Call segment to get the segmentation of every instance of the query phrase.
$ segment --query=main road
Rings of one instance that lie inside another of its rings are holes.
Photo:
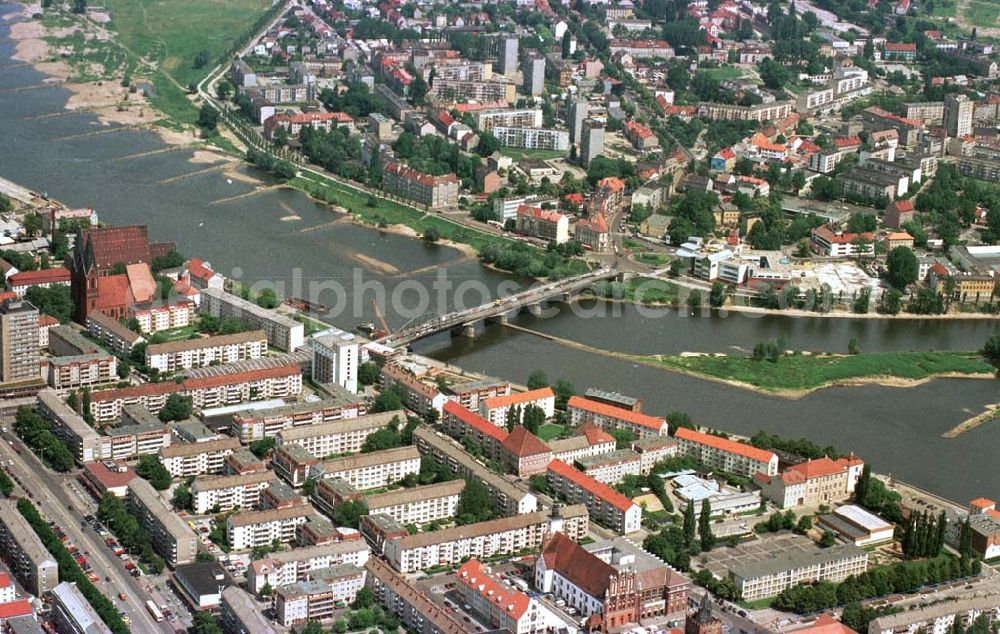
[[[0,460],[10,465],[7,470],[23,488],[31,493],[30,498],[44,518],[55,522],[78,548],[80,553],[88,552],[85,557],[100,580],[96,585],[119,609],[129,615],[133,632],[174,632],[173,626],[166,622],[158,623],[152,620],[145,608],[145,602],[148,597],[139,582],[125,571],[123,564],[92,529],[81,529],[82,517],[87,514],[82,506],[85,500],[71,496],[66,486],[72,482],[72,476],[55,474],[48,470],[34,454],[25,447],[19,454],[12,448],[9,441],[14,435],[7,433],[0,444]],[[123,603],[118,598],[120,592],[127,596]],[[4,417],[5,424],[11,426],[12,420],[8,417]],[[109,577],[112,583],[104,582]]]

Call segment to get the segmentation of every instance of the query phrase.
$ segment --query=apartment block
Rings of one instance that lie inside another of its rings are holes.
[[[498,379],[482,379],[448,386],[445,392],[448,399],[456,402],[472,412],[479,411],[479,401],[498,396],[507,396],[510,392],[510,382]]]
[[[194,302],[187,300],[181,300],[174,303],[145,307],[141,307],[137,305],[129,306],[127,314],[128,318],[137,320],[141,333],[152,334],[162,331],[186,327],[190,325],[194,317],[195,306]]]
[[[399,481],[408,475],[420,473],[420,454],[415,446],[407,446],[375,452],[354,455],[321,462],[309,471],[324,479],[340,478],[360,490],[380,488]]]
[[[654,436],[635,440],[631,444],[632,450],[639,454],[640,462],[640,474],[648,475],[656,464],[666,459],[676,456],[678,452],[678,443],[671,438],[662,436]]]
[[[461,442],[474,442],[484,450],[485,454],[495,459],[500,457],[502,444],[507,440],[508,434],[504,428],[490,423],[478,414],[466,408],[454,401],[449,401],[444,405],[441,421],[441,427],[447,434]]]
[[[405,626],[418,634],[466,634],[466,629],[463,623],[455,616],[446,612],[444,608],[431,600],[426,593],[412,585],[401,575],[380,559],[370,558],[365,566],[367,574],[366,585],[371,588],[375,596],[386,609],[397,615]]]
[[[233,318],[246,323],[252,328],[262,330],[266,333],[268,344],[283,351],[293,352],[304,344],[304,327],[302,323],[274,311],[262,308],[255,303],[248,301],[219,289],[206,288],[201,290],[200,311],[221,318]]]
[[[145,342],[145,338],[140,334],[133,331],[119,321],[100,311],[94,311],[87,315],[86,325],[89,333],[100,340],[110,349],[116,353],[127,357],[131,355],[132,348],[139,343]]]
[[[313,578],[276,589],[273,596],[275,620],[285,628],[310,622],[324,622],[333,618],[338,605],[353,602],[358,591],[365,586],[366,572],[364,568],[347,564],[343,564],[331,568],[320,570],[310,574]]]
[[[920,121],[923,125],[932,126],[939,126],[943,124],[944,118],[945,105],[943,101],[936,102],[908,102],[903,104],[905,118]]]
[[[553,209],[545,209],[523,205],[518,208],[516,215],[516,231],[522,235],[533,237],[559,244],[563,244],[569,240],[569,217]],[[516,395],[509,395],[505,397],[493,397],[496,398],[511,398]]]
[[[559,151],[568,151],[570,142],[568,131],[543,128],[498,126],[492,128],[492,133],[503,147]]]
[[[634,532],[640,528],[642,511],[639,506],[617,491],[560,460],[554,460],[548,465],[546,477],[551,490],[562,496],[572,504],[584,504],[595,521],[624,534]]]
[[[277,437],[281,431],[298,428],[309,429],[313,427],[339,421],[344,422],[365,415],[367,408],[362,398],[332,398],[314,402],[299,402],[268,409],[250,409],[234,413],[229,433],[245,444],[268,437]]]
[[[547,443],[552,452],[552,457],[571,465],[577,460],[584,457],[609,453],[616,450],[617,443],[614,438],[592,423],[586,423],[574,429],[574,435],[566,438],[552,440]]]
[[[283,446],[294,444],[302,447],[314,456],[321,457],[333,454],[358,453],[368,436],[389,426],[393,421],[400,426],[405,424],[406,417],[405,412],[399,410],[372,414],[350,419],[305,426],[291,427],[276,434],[276,446]]]
[[[516,407],[518,412],[517,423],[521,422],[524,410],[529,405],[538,407],[544,412],[546,419],[554,417],[555,395],[551,388],[546,387],[521,393],[512,394],[505,396],[486,399],[480,403],[480,414],[493,425],[500,427],[505,427],[508,410]]]
[[[577,459],[575,466],[588,476],[604,484],[613,486],[623,481],[626,475],[638,476],[641,472],[641,460],[639,454],[629,449],[623,449],[608,453]]]
[[[473,101],[486,102],[503,101],[513,104],[516,100],[516,84],[502,81],[467,81],[443,79],[436,78],[431,87],[431,95],[447,101]]]
[[[322,480],[317,485],[313,499],[318,509],[331,516],[337,505],[350,499],[363,499],[369,515],[384,514],[403,524],[412,524],[419,525],[438,520],[454,517],[460,496],[465,486],[465,480],[457,479],[445,482],[396,490],[365,497],[344,482],[335,480]]]
[[[792,508],[800,506],[817,507],[821,505],[830,505],[848,499],[852,494],[863,469],[864,462],[852,455],[836,460],[825,458],[815,459],[789,467],[777,475],[772,476],[758,472],[754,477],[754,481],[761,489],[762,495],[782,508]]]
[[[540,546],[547,537],[557,532],[563,532],[575,539],[580,539],[586,534],[589,524],[589,514],[583,505],[571,505],[547,511],[541,511],[430,532],[420,533],[390,540],[384,544],[385,558],[394,569],[404,574],[408,574],[441,564],[452,565],[469,558],[483,559],[499,555],[510,555],[533,550]]]
[[[302,487],[310,475],[310,471],[320,463],[320,459],[309,452],[299,445],[289,444],[276,447],[271,454],[271,466],[279,476],[293,487]]]
[[[252,509],[258,506],[261,493],[271,484],[278,481],[277,476],[271,471],[240,475],[216,476],[197,476],[191,487],[194,512],[198,514],[206,514],[218,506],[218,512],[225,512],[235,509]]]
[[[312,354],[312,378],[314,382],[321,384],[336,384],[352,393],[358,392],[357,374],[359,365],[359,344],[353,334],[333,328],[331,333],[310,338],[307,345]]]
[[[252,562],[247,570],[248,589],[257,595],[265,585],[275,588],[306,580],[311,572],[343,564],[363,566],[369,561],[370,549],[363,539],[354,539],[313,546],[296,548],[290,551],[283,551]]]
[[[228,634],[278,634],[277,630],[251,595],[237,586],[230,585],[222,591],[219,613],[219,619],[224,632]]]
[[[68,634],[110,634],[111,630],[87,600],[76,584],[64,581],[52,589],[50,593],[51,601],[51,619],[53,629],[57,632]]]
[[[27,301],[7,301],[0,304],[0,383],[11,383],[39,379],[39,311]]]
[[[134,478],[128,483],[127,505],[142,526],[148,530],[151,536],[154,549],[171,567],[195,561],[197,553],[197,538],[187,524],[164,503],[159,494],[147,481],[141,478]]]
[[[813,583],[819,581],[839,582],[853,575],[859,575],[867,569],[868,553],[854,545],[840,545],[806,552],[782,552],[760,561],[736,564],[730,567],[730,574],[745,601],[752,601],[777,595],[787,588],[803,583]]]
[[[260,330],[148,345],[145,352],[145,363],[148,367],[156,369],[162,373],[172,373],[180,370],[217,364],[227,364],[250,359],[256,359],[266,354],[268,345],[265,333],[261,330]]]
[[[543,123],[543,114],[541,109],[486,110],[475,112],[473,118],[476,128],[481,132],[491,132],[496,127],[541,128]]]
[[[537,508],[537,498],[522,484],[513,479],[498,475],[473,458],[459,444],[443,435],[424,426],[418,426],[413,434],[414,442],[421,454],[432,456],[438,464],[446,465],[456,475],[461,478],[473,478],[481,482],[490,492],[491,497],[499,510],[505,515],[515,515],[535,512]]]
[[[228,516],[226,528],[227,542],[233,550],[246,550],[271,544],[276,541],[287,544],[295,541],[297,527],[316,515],[314,509],[307,504],[278,509],[246,512]]]
[[[1000,596],[993,594],[982,596],[975,596],[954,600],[932,602],[893,614],[879,617],[870,622],[868,632],[872,634],[897,634],[923,632],[930,634],[945,634],[949,632],[957,631],[957,625],[967,630],[979,617],[984,617],[988,623],[995,624],[1000,618]]]
[[[91,354],[51,357],[46,360],[47,368],[47,382],[50,387],[59,390],[65,390],[83,387],[91,387],[109,383],[118,380],[117,371],[117,358],[107,353],[100,352]]]
[[[15,500],[3,497],[0,501],[0,545],[2,545],[6,563],[24,589],[41,598],[59,583],[58,566],[54,558],[45,547],[33,529],[17,509]]]
[[[147,454],[156,454],[163,448],[173,444],[173,437],[169,428],[157,418],[141,407],[130,406],[125,408],[121,425],[104,429],[102,457],[118,460],[132,458]]]
[[[572,396],[567,403],[567,410],[572,424],[577,425],[588,423],[592,423],[606,430],[615,429],[624,429],[630,431],[637,438],[644,438],[656,436],[667,436],[669,432],[669,426],[666,419],[649,415],[578,396]]]
[[[491,569],[474,558],[465,563],[455,574],[457,590],[464,604],[470,605],[472,611],[480,617],[483,621],[500,630],[522,634],[542,634],[564,627],[564,622],[552,609],[538,599],[517,590],[495,575]]]
[[[712,120],[751,120],[760,122],[769,121],[776,122],[789,116],[794,110],[796,102],[788,100],[765,103],[748,106],[708,102],[699,103],[697,114],[700,118],[706,118]]]
[[[680,455],[692,456],[707,467],[745,477],[751,478],[758,473],[773,476],[777,474],[778,466],[778,457],[772,452],[731,440],[685,428],[678,428],[675,432],[675,438],[678,443]]]
[[[83,418],[65,403],[58,393],[50,389],[44,389],[38,393],[38,413],[52,424],[52,432],[68,446],[77,461],[83,463],[108,457],[105,440],[96,430],[85,422]]]
[[[449,174],[438,176],[430,175],[407,166],[397,161],[388,161],[383,167],[383,189],[388,192],[424,206],[430,209],[438,209],[456,206],[458,202],[459,180],[455,174]]]
[[[160,461],[173,477],[182,478],[207,474],[221,474],[225,458],[240,447],[239,439],[229,437],[223,437],[218,439],[197,443],[177,443],[160,449],[159,455]]]

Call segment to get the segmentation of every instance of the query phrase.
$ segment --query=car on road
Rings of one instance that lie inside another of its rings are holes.
[[[127,599],[127,595],[123,592],[119,592],[118,595],[119,600],[124,601]]]

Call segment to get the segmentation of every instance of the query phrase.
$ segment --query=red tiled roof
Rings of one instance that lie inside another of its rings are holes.
[[[451,415],[466,425],[479,432],[494,438],[502,444],[508,436],[507,431],[492,424],[477,414],[469,410],[457,402],[449,400],[445,404],[443,408],[445,415]]]
[[[111,269],[117,263],[128,264],[138,262],[150,262],[152,258],[151,250],[146,227],[141,225],[130,225],[85,229],[83,233],[83,244],[76,247],[82,248],[92,256],[92,261],[99,270]]]
[[[188,271],[189,275],[205,281],[207,282],[215,273],[212,269],[208,268],[199,258],[191,258],[188,265]]]
[[[887,43],[883,46],[886,51],[899,52],[916,52],[916,43]]]
[[[152,301],[157,291],[156,284],[148,265],[144,263],[128,264],[125,271],[129,281],[130,290],[136,303],[146,304]]]
[[[10,277],[8,282],[10,287],[29,286],[50,283],[59,283],[63,282],[68,283],[71,281],[71,274],[68,268],[62,267],[20,272],[15,274]]]
[[[591,494],[616,508],[624,513],[630,509],[634,504],[629,498],[610,487],[560,460],[554,459],[549,464],[547,469],[570,481]]]
[[[475,558],[467,562],[455,573],[457,581],[481,595],[491,604],[497,606],[499,610],[516,620],[520,620],[526,612],[530,604],[530,600],[527,595],[499,582],[493,578],[486,567]]]
[[[125,486],[136,476],[135,470],[128,466],[124,472],[110,470],[103,462],[89,462],[84,465],[84,470],[98,482],[107,489],[118,488]]]
[[[617,571],[610,565],[585,549],[563,533],[557,531],[544,547],[541,554],[547,569],[557,571],[575,585],[594,597],[604,597],[611,579],[617,575]]]
[[[867,232],[863,233],[841,232],[835,232],[828,224],[823,226],[813,229],[813,236],[817,236],[832,244],[849,244],[859,238],[863,238],[870,241],[874,239],[874,234]]]
[[[0,588],[4,588],[8,587],[12,585],[11,578],[7,572],[0,572]]]
[[[914,206],[912,200],[901,200],[890,203],[890,206],[893,206],[897,211],[902,213],[909,212],[914,210]]]
[[[659,432],[667,422],[664,418],[652,416],[578,396],[573,396],[568,400],[567,407],[581,409],[596,414],[610,417],[653,430]]]
[[[599,189],[609,189],[613,192],[618,192],[624,190],[626,184],[625,181],[617,177],[611,176],[600,179],[597,184]]]
[[[626,124],[626,131],[633,136],[640,139],[645,139],[653,137],[654,135],[653,131],[647,126],[633,120],[629,120]]]
[[[616,442],[614,438],[597,425],[589,422],[576,427],[575,435],[581,435],[586,437],[589,445],[591,446]]]
[[[802,474],[806,479],[810,479],[832,475],[845,471],[846,467],[838,464],[829,458],[826,457],[812,460],[789,467],[788,471],[790,471]]]
[[[537,219],[552,223],[557,223],[562,220],[565,216],[557,211],[549,209],[544,209],[537,207],[525,205],[519,205],[517,212],[517,216],[531,216]]]
[[[6,603],[0,604],[0,620],[13,618],[32,614],[33,609],[30,601],[25,598]]]
[[[716,436],[702,433],[686,428],[678,428],[675,432],[675,438],[686,440],[718,449],[730,453],[741,455],[748,458],[762,462],[769,462],[776,457],[774,453],[742,443]]]
[[[108,308],[118,308],[133,303],[133,298],[127,274],[119,274],[121,275],[102,276],[97,278],[97,299],[93,309],[100,310]]]
[[[503,449],[518,458],[543,454],[550,453],[550,449],[544,442],[521,425],[517,425],[502,444]]]
[[[56,325],[60,323],[58,319],[46,314],[41,314],[39,317],[39,327],[48,327]]]
[[[384,167],[385,172],[393,173],[406,180],[418,183],[425,186],[433,186],[446,183],[458,183],[458,177],[453,173],[437,176],[433,176],[404,165],[396,161],[388,161]]]
[[[996,504],[994,501],[984,497],[980,497],[971,501],[970,504],[971,507],[983,509],[988,508]]]
[[[546,387],[521,393],[514,393],[507,395],[488,398],[483,401],[485,408],[489,410],[501,407],[518,405],[535,401],[550,397],[554,398],[554,392],[550,387]]]
[[[796,630],[797,634],[858,634],[856,631],[836,620],[830,614],[823,614],[807,628]]]
[[[838,138],[834,139],[835,146],[839,149],[856,146],[860,146],[862,143],[858,136],[853,136],[849,137],[843,138]]]
[[[571,204],[578,205],[582,205],[585,200],[583,194],[579,193],[570,193],[563,196],[564,200],[565,200]]]

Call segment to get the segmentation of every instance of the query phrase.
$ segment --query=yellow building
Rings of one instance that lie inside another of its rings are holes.
[[[914,238],[906,232],[891,232],[886,235],[884,241],[887,252],[889,252],[898,247],[906,247],[910,249],[914,248]]]

